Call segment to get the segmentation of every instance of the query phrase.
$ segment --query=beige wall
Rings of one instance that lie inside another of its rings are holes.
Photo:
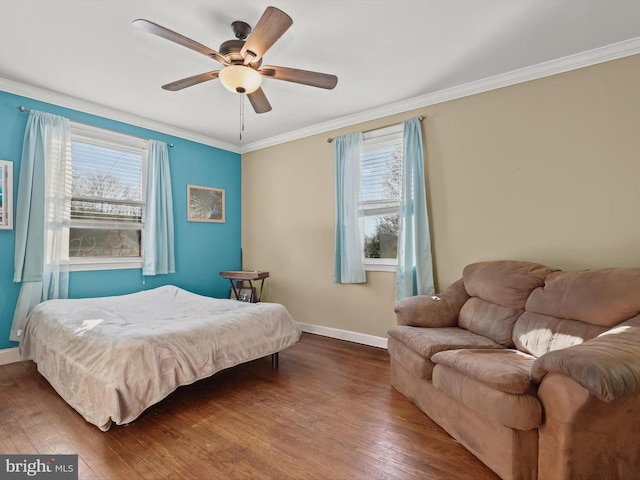
[[[378,127],[420,114],[427,116],[423,124],[426,172],[436,280],[441,290],[458,279],[465,264],[488,259],[526,259],[565,269],[640,266],[640,62],[639,55],[469,97],[244,154],[242,159],[243,191],[243,268],[271,271],[265,294],[267,300],[284,303],[297,321],[380,336],[394,324],[395,273],[369,272],[367,285],[338,285],[333,282],[334,209],[333,146],[326,142],[327,137]]]

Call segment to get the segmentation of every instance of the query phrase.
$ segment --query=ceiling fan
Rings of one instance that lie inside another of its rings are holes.
[[[290,16],[275,7],[268,6],[252,31],[251,26],[243,21],[234,21],[231,26],[236,39],[223,42],[216,51],[180,34],[148,20],[138,19],[132,22],[134,27],[191,49],[223,64],[222,69],[196,75],[172,82],[162,86],[164,90],[175,91],[207,81],[217,79],[229,90],[236,93],[246,94],[256,113],[265,113],[273,109],[261,87],[262,77],[302,84],[331,90],[336,86],[338,79],[333,75],[279,66],[262,66],[262,58],[271,46],[283,35],[293,22]]]

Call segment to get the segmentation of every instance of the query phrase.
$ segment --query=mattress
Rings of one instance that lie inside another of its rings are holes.
[[[155,289],[121,296],[81,299],[50,300],[37,305],[27,319],[20,348],[22,359],[36,362],[38,370],[49,382],[62,398],[88,421],[104,431],[108,431],[112,423],[125,424],[134,420],[147,408],[163,399],[177,388],[207,377],[223,369],[278,352],[298,342],[301,334],[298,326],[284,306],[272,303],[250,303],[200,296],[173,286],[164,286]]]

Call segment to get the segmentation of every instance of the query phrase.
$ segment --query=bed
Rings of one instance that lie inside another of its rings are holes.
[[[27,319],[20,348],[22,359],[36,362],[38,370],[49,382],[62,398],[89,422],[106,432],[114,422],[119,425],[133,421],[147,408],[163,399],[181,385],[187,385],[227,368],[262,357],[275,354],[299,341],[300,329],[283,305],[271,303],[250,303],[200,296],[173,286],[164,286],[154,289],[121,296],[84,299],[50,300],[37,305]]]

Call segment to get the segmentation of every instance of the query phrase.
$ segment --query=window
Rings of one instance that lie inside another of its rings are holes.
[[[71,226],[69,240],[70,264],[73,270],[125,268],[141,268],[141,248],[144,222],[145,178],[145,168],[147,156],[147,141],[142,139],[79,124],[72,123],[71,144],[72,176]]]
[[[392,126],[363,133],[363,147],[361,156],[359,213],[362,236],[364,243],[365,270],[392,270],[397,264],[397,250],[403,146],[403,136],[402,123]]]

